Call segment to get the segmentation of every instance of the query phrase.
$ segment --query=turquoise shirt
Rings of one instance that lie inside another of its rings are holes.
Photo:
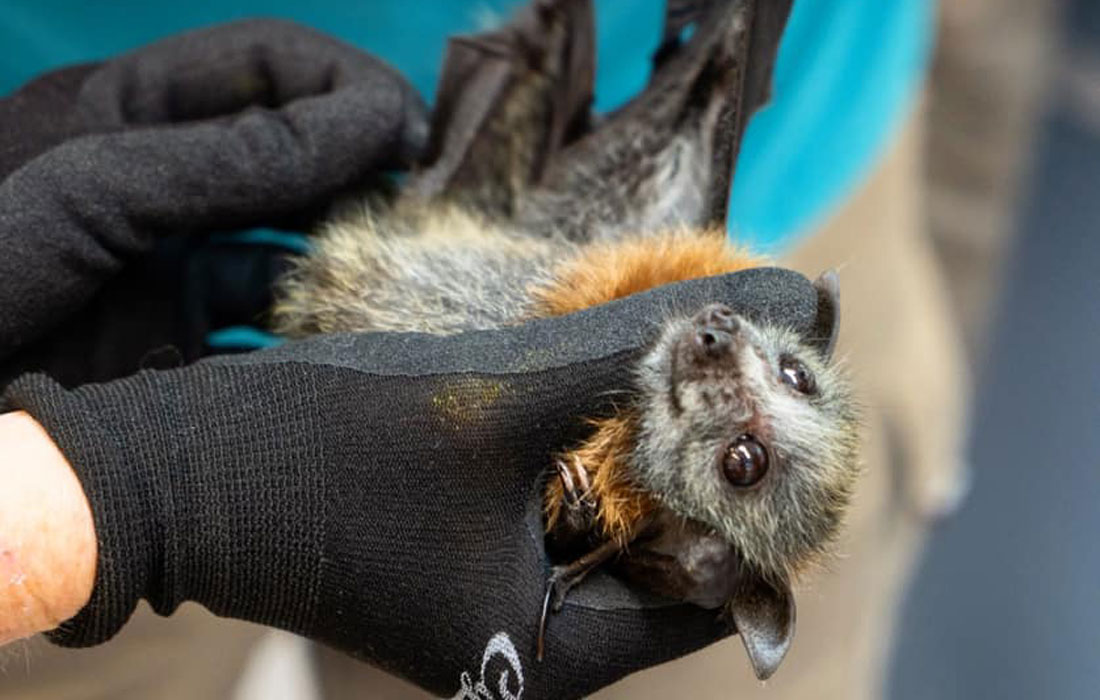
[[[733,236],[765,252],[779,253],[829,214],[868,173],[910,107],[926,69],[933,30],[932,0],[796,0],[777,62],[773,101],[749,123],[733,186],[729,225]],[[381,56],[401,70],[430,102],[448,34],[481,29],[509,13],[521,0],[196,0],[174,3],[122,0],[90,4],[85,0],[11,0],[0,11],[0,95],[9,92],[41,71],[71,63],[107,57],[182,30],[249,16],[279,16],[311,25]],[[662,0],[597,0],[598,48],[597,109],[605,110],[621,103],[644,85],[649,71],[648,57],[657,44],[663,9]]]

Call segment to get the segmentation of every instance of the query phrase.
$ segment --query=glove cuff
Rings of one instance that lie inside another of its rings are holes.
[[[70,392],[45,375],[27,375],[12,383],[3,396],[5,408],[25,410],[44,426],[75,470],[92,509],[99,552],[92,598],[78,614],[46,635],[52,642],[65,647],[88,647],[111,639],[127,621],[153,580],[158,551],[163,551],[158,524],[150,511],[150,497],[137,465],[157,461],[161,456],[147,454],[162,442],[155,440],[132,440],[133,433],[112,427],[122,425],[116,407],[134,405],[127,383],[104,384]]]
[[[89,646],[108,640],[124,625],[141,597],[160,615],[170,615],[184,599],[196,601],[217,614],[309,633],[314,615],[321,554],[325,494],[324,474],[314,438],[321,429],[309,379],[292,367],[253,369],[201,363],[176,370],[142,372],[129,378],[67,391],[44,375],[25,376],[12,384],[4,397],[9,407],[26,410],[45,427],[73,466],[91,506],[99,549],[96,578],[91,601],[73,618],[47,636],[61,646]]]

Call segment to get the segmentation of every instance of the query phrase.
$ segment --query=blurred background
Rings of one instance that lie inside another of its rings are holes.
[[[967,698],[1091,698],[1100,692],[1100,552],[1093,544],[1100,525],[1100,316],[1100,287],[1095,270],[1100,261],[1100,200],[1095,196],[1100,179],[1100,2],[1077,0],[1064,3],[944,3],[939,51],[931,77],[929,172],[932,231],[949,273],[977,381],[967,453],[974,472],[970,492],[959,511],[936,527],[903,604],[886,697],[908,700]],[[1003,248],[1003,273],[983,281],[984,272],[998,269],[984,260],[984,246]],[[965,200],[998,197],[1005,199],[985,212]]]
[[[1092,698],[1100,696],[1100,550],[1090,544],[1100,529],[1100,237],[1094,234],[1100,209],[1100,4],[1093,0],[797,0],[776,69],[774,102],[751,125],[736,173],[730,220],[731,232],[811,276],[832,265],[841,269],[844,317],[841,342],[867,408],[866,473],[840,559],[799,594],[799,635],[778,676],[763,686],[752,678],[737,639],[622,681],[599,697],[792,698]],[[144,612],[111,644],[89,651],[58,650],[38,640],[0,654],[0,699],[211,698],[285,700],[424,697],[414,688],[287,635],[219,619],[187,606],[168,621]],[[0,95],[51,67],[108,56],[186,28],[257,14],[287,16],[332,32],[397,64],[430,100],[447,34],[487,26],[517,4],[514,0],[418,3],[246,0],[175,5],[121,0],[95,7],[74,0],[8,1],[0,8]],[[600,56],[597,107],[611,109],[643,85],[662,16],[658,0],[597,0]]]

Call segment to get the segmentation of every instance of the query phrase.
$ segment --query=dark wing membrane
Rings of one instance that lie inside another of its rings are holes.
[[[517,195],[538,178],[551,155],[587,129],[593,90],[595,56],[594,19],[590,0],[540,0],[524,7],[508,25],[490,32],[453,38],[449,45],[435,103],[430,143],[420,171],[410,182],[405,191],[414,196],[457,199],[486,214],[509,215]]]
[[[729,193],[740,145],[748,119],[770,98],[771,78],[778,47],[794,0],[667,0],[662,44],[654,56],[654,88],[667,91],[670,85],[678,86],[685,107],[700,98],[716,102],[717,112],[713,125],[709,191],[705,198],[705,225],[723,225],[727,218]],[[695,29],[690,39],[682,39],[689,26]]]
[[[608,117],[592,132],[556,156],[545,171],[529,207],[528,220],[551,223],[543,226],[582,240],[594,231],[613,231],[623,221],[623,233],[664,228],[672,225],[722,226],[726,219],[731,178],[746,123],[753,112],[767,99],[775,55],[792,0],[669,0],[661,45],[655,50],[653,75],[644,91]]]

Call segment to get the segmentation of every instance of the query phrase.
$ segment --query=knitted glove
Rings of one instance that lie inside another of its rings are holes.
[[[7,407],[27,410],[46,427],[78,473],[91,504],[99,545],[96,585],[88,606],[50,635],[60,645],[79,646],[103,642],[120,629],[141,597],[166,616],[185,600],[197,601],[216,613],[290,630],[356,655],[439,694],[482,698],[503,690],[526,699],[585,695],[633,671],[672,659],[711,643],[732,631],[711,611],[640,596],[607,577],[593,576],[572,593],[562,611],[549,618],[544,661],[534,661],[538,621],[550,565],[543,546],[540,506],[552,454],[584,438],[587,418],[608,413],[631,385],[635,364],[669,313],[692,313],[710,302],[722,302],[752,317],[769,319],[807,334],[817,333],[817,292],[802,276],[782,270],[759,269],[663,287],[576,314],[500,330],[441,337],[416,334],[333,335],[290,344],[272,350],[211,359],[171,371],[146,371],[124,380],[67,390],[41,374],[20,378],[6,392]]]
[[[170,38],[110,61],[64,69],[37,79],[0,103],[0,300],[0,384],[25,370],[43,369],[67,385],[122,376],[136,371],[152,350],[170,345],[185,362],[203,355],[209,329],[255,321],[271,305],[270,284],[283,268],[284,247],[233,245],[207,237],[211,232],[258,226],[295,227],[306,225],[341,191],[358,186],[381,170],[410,163],[428,136],[425,107],[412,89],[393,69],[355,48],[308,29],[280,21],[254,19]]]

